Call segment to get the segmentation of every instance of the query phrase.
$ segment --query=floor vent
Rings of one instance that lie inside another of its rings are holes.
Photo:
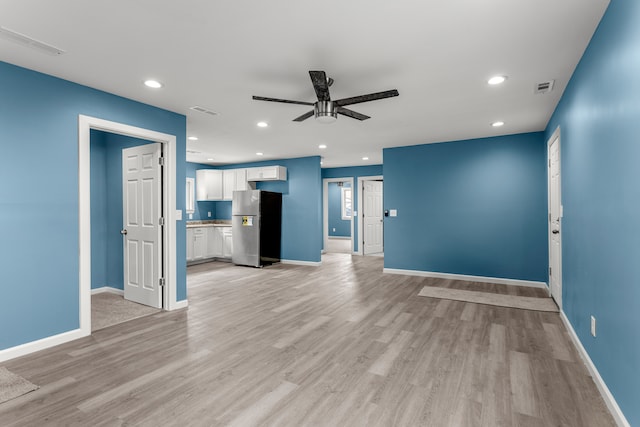
[[[20,44],[24,46],[32,48],[51,55],[56,56],[64,54],[65,52],[64,50],[60,49],[17,32],[4,27],[0,27],[0,37],[7,40]]]
[[[209,109],[199,106],[192,106],[194,107],[190,107],[190,109],[196,111],[214,116],[218,115],[219,114]]]
[[[550,81],[543,82],[536,84],[535,91],[536,94],[542,94],[551,92],[553,89],[555,81],[553,80],[548,80]]]

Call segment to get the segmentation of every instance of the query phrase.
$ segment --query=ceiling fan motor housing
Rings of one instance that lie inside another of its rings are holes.
[[[337,118],[337,109],[333,101],[317,101],[314,106],[314,115],[316,120],[322,123],[329,123],[334,122]]]

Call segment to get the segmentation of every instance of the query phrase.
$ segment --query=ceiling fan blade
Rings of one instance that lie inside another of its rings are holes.
[[[371,101],[381,99],[398,96],[399,94],[397,89],[380,92],[363,95],[347,98],[342,99],[334,101],[336,105],[340,106],[351,105],[359,103]]]
[[[330,101],[329,88],[327,79],[326,75],[324,71],[309,71],[312,83],[318,99],[318,101]]]
[[[370,118],[371,117],[354,111],[352,110],[341,107],[337,107],[337,113],[340,114],[356,119],[361,120],[365,120]]]
[[[314,103],[301,101],[288,100],[282,99],[265,97],[257,96],[252,96],[252,99],[256,100],[265,101],[276,102],[293,104],[306,105],[314,105]]]
[[[314,110],[312,110],[298,117],[293,120],[294,121],[300,122],[305,120],[309,118],[314,115]]]

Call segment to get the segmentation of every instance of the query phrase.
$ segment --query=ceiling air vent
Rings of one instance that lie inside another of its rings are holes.
[[[543,94],[551,92],[553,89],[555,81],[553,80],[549,80],[549,81],[538,83],[536,84],[534,92],[537,94]]]
[[[194,107],[190,107],[190,109],[196,111],[214,116],[218,115],[219,114],[209,109],[199,106],[192,106]]]
[[[0,27],[0,38],[2,38],[40,51],[41,52],[56,56],[64,54],[65,52],[64,50],[57,48],[53,46],[37,40],[25,35],[9,29],[4,27]]]
[[[193,150],[187,150],[186,153],[189,154],[201,154],[201,152]]]

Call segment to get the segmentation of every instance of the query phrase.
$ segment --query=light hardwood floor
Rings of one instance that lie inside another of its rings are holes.
[[[157,426],[498,426],[610,426],[614,424],[592,380],[573,347],[557,313],[538,312],[419,297],[418,293],[424,285],[466,288],[538,297],[543,290],[382,274],[382,258],[327,253],[320,268],[277,264],[261,270],[215,262],[188,267],[189,309],[152,315],[98,331],[92,336],[3,364],[42,388],[0,406],[0,425]]]

